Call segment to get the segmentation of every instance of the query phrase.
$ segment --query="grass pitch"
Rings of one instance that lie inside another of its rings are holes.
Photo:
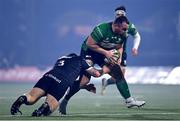
[[[22,105],[21,110],[24,115],[18,116],[10,116],[10,110],[11,104],[16,100],[18,96],[27,92],[33,87],[34,83],[0,83],[0,120],[32,120],[30,121],[37,120],[79,120],[83,121],[90,120],[100,120],[104,121],[109,120],[164,120],[180,120],[180,85],[129,85],[129,87],[133,97],[137,99],[141,99],[146,101],[146,105],[141,108],[134,108],[130,109],[126,108],[126,107],[122,98],[117,90],[116,86],[114,85],[107,87],[106,93],[104,96],[100,95],[100,89],[101,91],[100,85],[96,85],[97,87],[97,93],[95,94],[90,93],[84,90],[82,90],[79,92],[71,99],[67,108],[68,114],[65,116],[60,116],[57,109],[51,116],[45,117],[31,117],[31,113],[45,100],[43,99],[39,100],[35,105],[29,106]]]

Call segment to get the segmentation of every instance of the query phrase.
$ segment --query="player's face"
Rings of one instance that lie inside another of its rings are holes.
[[[116,17],[117,18],[121,16],[126,16],[123,14],[116,14],[115,18]]]
[[[128,27],[128,24],[125,22],[121,23],[123,24],[113,24],[112,29],[114,33],[122,35],[123,34],[127,31]]]

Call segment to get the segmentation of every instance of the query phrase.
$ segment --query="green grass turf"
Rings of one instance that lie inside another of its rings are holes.
[[[97,87],[97,94],[93,94],[83,90],[79,92],[71,99],[67,108],[69,114],[65,116],[60,116],[57,110],[50,116],[46,117],[31,117],[31,113],[44,101],[44,98],[38,101],[35,105],[29,106],[22,105],[21,110],[24,114],[21,116],[11,116],[9,111],[12,103],[16,100],[18,96],[27,92],[33,87],[34,83],[0,83],[0,120],[84,120],[82,121],[89,120],[104,120],[102,121],[109,120],[147,120],[180,120],[180,85],[136,85],[129,85],[129,87],[133,97],[137,99],[142,99],[146,101],[146,105],[141,108],[135,108],[129,109],[125,106],[122,98],[119,94],[115,85],[108,86],[104,96],[99,95],[101,90],[100,85],[96,85]]]

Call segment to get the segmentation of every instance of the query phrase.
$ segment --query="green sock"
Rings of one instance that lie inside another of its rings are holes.
[[[116,65],[110,66],[110,71],[111,69],[110,75],[116,79],[116,85],[120,93],[123,97],[125,99],[129,98],[131,96],[130,93],[127,82],[126,81],[124,77],[121,69],[119,65],[115,64]]]
[[[116,81],[116,85],[120,93],[123,97],[125,99],[129,98],[130,97],[131,97],[129,89],[127,83],[125,79],[121,79],[121,80]]]

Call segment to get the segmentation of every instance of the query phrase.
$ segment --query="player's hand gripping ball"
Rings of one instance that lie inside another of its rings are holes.
[[[113,53],[113,57],[109,58],[105,58],[105,60],[104,61],[109,64],[117,63],[120,57],[120,54],[118,50],[117,49],[113,49],[111,50]]]

